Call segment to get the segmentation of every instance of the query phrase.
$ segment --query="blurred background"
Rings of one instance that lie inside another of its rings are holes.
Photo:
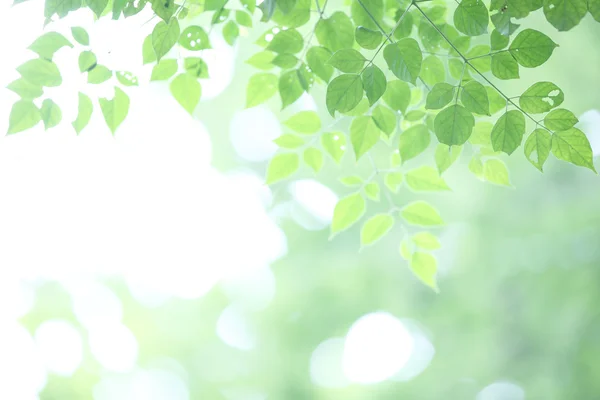
[[[245,110],[245,84],[254,70],[243,62],[260,49],[252,43],[261,32],[243,33],[235,47],[228,46],[217,31],[211,38],[214,48],[203,53],[212,78],[202,82],[203,100],[192,118],[169,96],[167,83],[154,83],[126,89],[132,100],[130,114],[114,138],[105,126],[96,102],[91,124],[78,138],[69,124],[76,117],[77,91],[83,87],[90,96],[112,96],[112,83],[89,89],[77,69],[77,52],[63,49],[55,55],[65,83],[50,94],[63,110],[63,124],[45,133],[41,127],[0,139],[0,399],[189,400],[399,399],[438,400],[600,399],[600,181],[591,171],[549,159],[543,176],[525,160],[521,150],[508,159],[513,189],[484,184],[468,171],[469,149],[445,176],[453,192],[421,196],[437,206],[448,223],[439,233],[443,248],[437,252],[439,295],[418,282],[398,252],[404,231],[398,228],[377,244],[361,251],[357,227],[329,241],[329,226],[335,202],[350,191],[336,180],[343,174],[369,174],[368,160],[357,165],[347,153],[341,167],[329,161],[317,177],[306,168],[289,181],[268,187],[262,182],[267,162],[277,149],[272,140],[284,132],[279,122],[300,110],[316,109],[328,125],[321,87],[280,114],[278,100]],[[537,80],[553,81],[566,92],[565,106],[574,111],[600,156],[600,26],[589,15],[570,33],[557,33],[537,11],[522,23],[548,33],[560,46],[546,65],[534,70],[521,69],[521,81],[499,83],[506,92],[516,96]],[[145,13],[121,23],[105,18],[97,22],[84,10],[46,27],[67,34],[71,25],[87,27],[93,49],[101,63],[115,69],[132,71],[147,82],[151,67],[141,67],[141,41],[153,29]],[[18,77],[14,67],[35,55],[25,48],[43,32],[43,3],[33,0],[12,8],[5,0],[0,7],[0,34],[4,38],[0,67],[0,87]],[[6,131],[14,93],[0,89],[0,130]],[[432,152],[410,161],[409,166],[433,163]],[[403,188],[394,198],[401,204],[415,197]],[[374,162],[385,166],[389,152],[383,152]],[[348,121],[342,120],[334,130],[344,130]],[[379,210],[370,204],[369,215]]]

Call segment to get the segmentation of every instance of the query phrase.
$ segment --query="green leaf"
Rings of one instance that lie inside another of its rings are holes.
[[[102,65],[96,65],[93,69],[88,72],[88,77],[87,81],[91,84],[98,84],[108,81],[112,76],[112,71],[106,67]]]
[[[571,163],[575,165],[588,168],[595,172],[596,172],[593,162],[593,155],[591,146],[587,138],[583,132],[576,128],[572,128],[565,131],[557,132],[552,135],[552,152],[557,158]]]
[[[363,179],[358,176],[348,176],[340,178],[340,182],[345,185],[350,187],[355,186],[361,186],[363,183]]]
[[[222,33],[225,40],[229,45],[233,46],[236,40],[239,36],[239,28],[237,24],[233,21],[231,21],[231,20],[227,22],[223,28]]]
[[[148,35],[144,40],[142,49],[143,63],[144,65],[150,63],[151,63],[157,60],[156,55],[156,54],[152,45],[152,35]]]
[[[185,28],[181,33],[177,42],[184,48],[191,51],[195,51],[212,48],[210,42],[208,35],[205,30],[201,27],[196,25],[192,25]]]
[[[509,47],[509,51],[519,64],[525,67],[532,68],[539,66],[546,62],[550,57],[555,49],[558,45],[551,40],[548,36],[534,29],[525,29],[518,34]]]
[[[480,121],[475,124],[472,135],[469,139],[469,142],[474,145],[479,145],[489,147],[491,147],[491,132],[493,128],[493,124],[489,122],[485,121]]]
[[[421,77],[426,84],[432,86],[445,81],[446,76],[445,71],[445,67],[442,61],[437,57],[432,55],[427,57],[423,60],[421,71]]]
[[[201,95],[201,86],[197,79],[191,75],[183,72],[174,78],[170,85],[170,91],[173,96],[178,102],[188,113],[192,114],[200,99]]]
[[[320,44],[333,52],[343,49],[352,47],[354,40],[354,27],[349,17],[344,12],[338,11],[332,14],[329,18],[323,18],[318,21],[315,30],[315,34]]]
[[[308,166],[312,168],[315,173],[318,173],[321,169],[323,165],[323,155],[321,151],[314,147],[309,147],[304,151],[303,156],[304,161]]]
[[[370,104],[371,105],[378,101],[381,96],[385,93],[387,85],[387,81],[385,75],[376,65],[372,65],[366,68],[365,68],[361,75],[364,89]]]
[[[293,54],[302,51],[304,45],[304,41],[302,36],[297,30],[293,29],[288,29],[286,30],[282,30],[275,35],[267,47],[267,51],[268,50],[278,53],[291,53]]]
[[[103,116],[107,124],[113,135],[115,134],[116,130],[125,119],[129,110],[130,100],[127,94],[117,87],[115,87],[115,94],[113,99],[100,98],[99,102]]]
[[[491,49],[491,51],[498,51],[504,49],[508,46],[510,40],[509,36],[504,35],[501,33],[496,29],[492,31],[490,39]]]
[[[428,166],[423,166],[407,172],[405,175],[406,183],[412,190],[419,191],[442,191],[451,190],[443,179],[439,176],[438,172],[435,168]]]
[[[364,214],[366,209],[366,204],[365,200],[360,193],[355,193],[339,200],[335,207],[332,221],[330,238],[354,225]]]
[[[87,46],[89,45],[89,36],[87,32],[84,28],[80,27],[72,27],[71,30],[72,35],[75,40],[82,45]]]
[[[344,112],[350,111],[358,105],[363,96],[363,87],[360,75],[352,74],[342,74],[332,80],[327,87],[326,101],[327,109],[332,116],[335,116],[335,111]]]
[[[273,140],[275,144],[282,148],[292,149],[300,147],[304,145],[305,143],[304,139],[298,136],[291,134],[285,134]]]
[[[350,137],[357,161],[373,147],[378,142],[380,135],[380,131],[371,116],[358,116],[352,122],[350,128]]]
[[[513,33],[521,26],[512,22],[512,17],[509,12],[499,12],[493,15],[492,15],[490,19],[498,31],[503,35],[509,36]]]
[[[312,111],[302,111],[295,114],[283,123],[284,125],[293,130],[300,133],[309,134],[313,134],[317,132],[321,129],[321,121],[319,116],[316,112]]]
[[[63,47],[68,47],[72,48],[73,46],[70,41],[65,38],[62,34],[55,32],[48,32],[41,36],[32,43],[28,48],[39,55],[40,57],[45,58],[50,60],[54,55],[54,53]]]
[[[472,114],[467,109],[460,105],[455,104],[448,107],[441,111],[436,117],[434,121],[434,130],[439,141],[439,142],[449,146],[456,145],[463,145],[470,137],[475,124],[475,120]]]
[[[404,38],[395,43],[387,45],[384,49],[384,58],[389,68],[395,76],[402,80],[416,85],[416,81],[421,71],[422,59],[422,53],[418,44],[413,38]]]
[[[372,217],[366,221],[363,225],[361,232],[361,246],[365,247],[373,244],[379,240],[389,232],[392,228],[395,222],[393,217],[387,214],[379,214]]]
[[[97,63],[97,59],[95,54],[93,52],[89,51],[83,51],[80,55],[78,60],[79,68],[80,72],[84,73],[89,71],[96,67]]]
[[[403,173],[399,172],[390,172],[392,173],[387,173],[384,178],[384,183],[389,190],[395,193],[403,182],[404,181],[404,177]]]
[[[497,90],[489,86],[486,86],[486,90],[488,94],[488,97],[490,105],[490,113],[493,115],[500,111],[505,109],[507,104],[507,99],[502,96]]]
[[[23,78],[20,78],[7,85],[7,89],[11,90],[18,95],[24,100],[29,100],[37,98],[43,95],[43,90],[41,86],[32,83]]]
[[[493,75],[498,78],[504,80],[517,79],[520,77],[519,72],[519,64],[510,52],[501,52],[491,55],[491,70]]]
[[[425,284],[437,292],[439,291],[436,280],[437,264],[435,257],[430,254],[421,252],[414,252],[410,261],[410,267],[415,276]]]
[[[454,25],[459,31],[469,36],[478,36],[487,33],[487,29],[489,22],[489,15],[488,10],[482,0],[462,0],[456,9],[454,15]]]
[[[492,129],[491,136],[493,150],[505,152],[510,155],[520,146],[526,128],[525,117],[520,111],[512,110],[501,116]]]
[[[401,210],[401,217],[409,224],[420,226],[438,226],[445,225],[437,210],[427,202],[421,201],[417,201],[409,204]]]
[[[427,126],[420,124],[411,127],[400,134],[399,141],[399,151],[403,163],[410,159],[414,158],[426,150],[430,143],[430,134]]]
[[[476,69],[480,72],[483,73],[491,71],[491,66],[490,47],[486,45],[478,45],[469,50],[466,54],[467,58],[472,58],[470,61],[471,66]],[[468,77],[468,72],[471,70],[468,67],[464,75]]]
[[[334,68],[326,63],[331,57],[331,52],[327,48],[323,47],[313,46],[308,51],[306,55],[306,61],[310,69],[321,79],[327,83],[329,82],[334,72]]]
[[[400,250],[400,253],[401,257],[408,261],[410,261],[412,257],[412,254],[410,246],[410,242],[405,238],[401,241],[399,252]]]
[[[269,73],[259,73],[250,77],[247,87],[246,94],[246,108],[251,108],[263,103],[272,97],[277,93],[278,86],[278,79],[276,75]]]
[[[253,24],[252,20],[252,16],[246,12],[241,10],[237,10],[235,15],[236,21],[238,24],[242,26],[251,28]]]
[[[62,118],[62,112],[59,106],[55,102],[50,99],[45,99],[42,104],[40,111],[41,119],[43,122],[46,130],[56,126],[61,122]]]
[[[483,169],[484,179],[489,182],[499,185],[507,186],[511,186],[509,177],[509,173],[507,168],[504,162],[498,159],[489,159],[484,163]]]
[[[395,113],[390,109],[380,104],[374,108],[372,113],[372,117],[375,123],[381,131],[387,135],[388,137],[392,135],[396,128],[397,124],[397,118]]]
[[[91,100],[88,96],[83,93],[79,92],[78,96],[78,114],[76,120],[72,122],[72,125],[78,135],[80,134],[83,129],[87,126],[90,120],[93,110],[93,104]]]
[[[357,0],[353,0],[351,6],[351,15],[356,26],[363,26],[372,30],[378,29],[377,23],[381,25],[384,15],[384,4],[383,0],[368,0],[366,1],[362,0],[362,4]],[[366,7],[366,11],[363,7]]]
[[[489,109],[489,101],[486,88],[480,83],[476,81],[469,81],[462,87],[461,94],[461,101],[466,109],[474,113],[482,115],[491,115]]]
[[[484,176],[484,167],[482,162],[480,158],[478,157],[473,157],[470,162],[468,166],[469,170],[477,177],[482,180]]]
[[[152,10],[162,19],[167,23],[171,18],[175,12],[177,7],[174,0],[151,0],[152,4]]]
[[[70,1],[62,0],[45,0],[44,16],[49,20],[55,13],[61,18],[65,17],[70,11],[74,11],[80,8],[82,4],[82,0],[68,0]]]
[[[335,162],[339,164],[345,152],[346,146],[346,140],[345,136],[341,133],[337,132],[331,132],[321,135],[321,144],[323,148],[331,157]]]
[[[289,177],[299,169],[299,156],[295,153],[281,153],[274,156],[271,160],[267,169],[266,183],[269,185],[285,179]]]
[[[370,199],[374,201],[379,201],[380,199],[380,189],[379,185],[375,182],[370,182],[364,186],[364,191],[366,196]]]
[[[54,87],[59,86],[62,82],[62,78],[58,68],[54,62],[39,58],[37,59],[29,60],[17,68],[17,70],[24,79],[35,85],[39,86]]]
[[[441,109],[451,102],[454,97],[455,93],[455,86],[454,86],[444,82],[435,85],[432,89],[427,96],[425,108],[434,110]]]
[[[108,0],[86,0],[86,3],[89,8],[95,13],[98,18],[100,18],[103,12],[108,4]]]
[[[27,130],[35,126],[41,119],[40,111],[34,103],[29,100],[18,100],[12,107],[9,118],[9,126],[7,134],[12,134]]]
[[[268,70],[273,68],[272,62],[275,57],[275,53],[265,50],[255,54],[246,61],[246,63],[256,68],[263,70]]]
[[[292,104],[303,94],[304,90],[303,84],[300,79],[299,70],[291,70],[282,73],[279,80],[278,87],[282,103],[282,109]]]
[[[364,64],[366,60],[362,54],[356,50],[352,49],[343,49],[334,53],[328,61],[327,63],[337,69],[343,72],[350,73],[356,73],[360,72],[363,68]]]
[[[545,127],[553,131],[562,131],[567,130],[571,128],[580,121],[578,119],[571,111],[564,109],[556,109],[547,114],[544,119],[544,123]]]
[[[294,67],[298,64],[298,60],[299,61],[297,57],[291,54],[281,53],[283,54],[279,54],[272,60],[272,64],[279,67],[283,69],[289,69]]]
[[[552,82],[538,82],[529,88],[520,96],[519,103],[520,107],[526,112],[531,113],[545,113],[562,104],[564,100],[564,94],[562,90]]]
[[[398,111],[405,113],[408,107],[411,102],[411,92],[410,88],[407,83],[403,82],[399,80],[392,80],[387,83],[387,87],[383,97],[384,102],[393,110]]]
[[[567,31],[578,25],[587,12],[587,0],[544,0],[544,5],[543,10],[547,20],[559,31]]]
[[[588,0],[588,10],[589,12],[593,17],[596,21],[600,22],[600,0]]]
[[[150,80],[151,81],[169,80],[171,77],[175,75],[178,69],[177,60],[173,59],[161,59],[161,61],[156,64],[153,68]]]
[[[305,24],[309,21],[311,14],[311,0],[296,0],[295,5],[291,11],[284,13],[279,7],[275,9],[273,15],[273,19],[278,25],[292,28],[299,27]]]
[[[441,245],[437,237],[432,234],[428,232],[421,232],[414,235],[412,239],[416,246],[426,250],[431,250],[429,251],[440,249]]]
[[[438,171],[440,175],[444,173],[458,158],[462,151],[462,146],[454,146],[450,147],[446,145],[439,143],[436,149],[435,156],[435,160]]]
[[[180,27],[177,18],[172,18],[167,25],[167,23],[160,21],[155,27],[152,33],[152,46],[159,61],[163,56],[167,54],[176,43],[180,35]],[[173,1],[171,0],[160,0],[163,1]]]
[[[524,145],[524,152],[528,160],[537,168],[543,173],[543,166],[547,159],[550,153],[552,145],[552,138],[550,133],[544,129],[535,129],[529,136]]]
[[[133,86],[138,86],[138,79],[134,75],[129,72],[125,71],[118,71],[116,74],[117,80],[123,85],[128,87]]]
[[[373,30],[369,29],[362,26],[357,26],[355,33],[355,37],[356,41],[360,47],[370,50],[374,50],[381,44],[383,37],[380,31]]]

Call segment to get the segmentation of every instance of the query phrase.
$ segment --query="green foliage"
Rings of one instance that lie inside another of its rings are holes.
[[[48,20],[65,17],[72,11],[87,7],[97,18],[122,19],[151,7],[156,17],[151,34],[140,44],[144,64],[152,64],[151,81],[168,81],[171,95],[192,115],[202,96],[200,80],[211,75],[202,53],[211,47],[209,34],[216,25],[228,45],[253,46],[254,52],[246,62],[253,71],[247,83],[245,107],[275,103],[280,110],[291,106],[305,93],[311,93],[319,105],[324,105],[333,120],[319,112],[301,111],[281,120],[289,131],[273,141],[280,149],[269,163],[265,181],[271,185],[300,173],[318,173],[330,163],[344,165],[341,182],[354,188],[353,194],[345,194],[336,206],[331,227],[332,236],[355,225],[366,212],[367,202],[378,202],[389,211],[369,217],[360,231],[362,246],[371,245],[399,225],[435,227],[445,224],[434,206],[419,200],[405,206],[395,203],[401,199],[390,195],[404,186],[415,192],[444,191],[451,189],[441,175],[457,163],[463,153],[472,154],[467,167],[479,180],[510,187],[509,172],[499,153],[511,154],[520,147],[527,132],[523,154],[540,171],[551,156],[595,171],[590,142],[576,126],[578,118],[562,106],[566,94],[553,82],[540,81],[518,96],[501,91],[501,81],[520,78],[520,68],[535,68],[549,61],[558,45],[544,32],[524,27],[526,17],[537,10],[549,23],[548,28],[566,32],[576,26],[588,12],[600,21],[600,0],[509,0],[409,1],[357,0],[338,2],[300,0],[266,0],[257,6],[255,0],[191,2],[175,0],[152,0],[137,2],[122,0],[45,0],[44,15]],[[128,87],[138,85],[138,79],[125,71],[117,73],[98,63],[87,32],[82,27],[71,27],[72,40],[56,32],[47,32],[28,46],[38,56],[16,68],[20,76],[7,87],[20,97],[10,112],[9,134],[29,129],[43,120],[46,130],[61,123],[62,111],[45,93],[45,89],[62,85],[62,74],[52,59],[57,51],[77,51],[79,70],[87,75],[88,84],[108,84],[115,74],[118,84],[113,99],[97,99],[106,123],[113,135],[129,111]],[[439,241],[427,231],[402,239],[401,253],[419,279],[436,290],[436,259],[429,252],[439,249]],[[77,118],[71,124],[78,135],[86,127],[92,114],[94,100],[80,91]],[[370,178],[359,178],[345,168],[373,168]],[[263,32],[254,44],[247,42],[246,31]],[[388,168],[378,164],[382,153],[390,160]],[[348,166],[342,161],[347,152],[355,162]],[[346,128],[328,129],[343,120]],[[168,53],[177,53],[177,57],[167,58]]]

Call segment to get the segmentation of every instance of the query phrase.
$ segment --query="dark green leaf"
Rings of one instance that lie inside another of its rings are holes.
[[[344,74],[337,77],[330,82],[327,88],[326,100],[327,108],[330,114],[334,117],[335,111],[346,112],[351,110],[358,105],[363,96],[363,89],[362,82],[360,75],[352,74]]]
[[[464,144],[470,137],[475,124],[475,120],[472,114],[467,109],[460,105],[455,104],[448,107],[441,111],[436,117],[434,123],[434,129],[440,143],[450,146]]]
[[[518,34],[509,47],[509,51],[519,64],[525,67],[531,68],[539,66],[546,62],[550,57],[555,49],[558,45],[552,41],[549,37],[538,31],[531,29],[525,29]]]
[[[344,12],[338,11],[332,14],[330,18],[326,18],[320,19],[316,26],[315,34],[320,44],[333,52],[343,49],[352,47],[354,40],[354,27],[349,17]]]
[[[355,34],[355,38],[360,47],[371,50],[375,49],[381,44],[383,37],[380,31],[371,30],[361,26],[356,28]]]
[[[520,111],[514,110],[510,110],[499,118],[491,132],[492,146],[495,151],[501,151],[510,155],[520,146],[526,128],[525,117]]]
[[[435,110],[443,108],[451,102],[454,97],[456,87],[447,83],[437,83],[432,89],[427,96],[426,103],[426,109],[430,109]]]
[[[371,105],[378,101],[381,96],[385,93],[387,85],[387,81],[384,74],[377,66],[373,64],[365,69],[362,74],[362,80],[364,89],[370,104]]]
[[[486,33],[489,22],[489,15],[488,10],[482,0],[462,0],[454,13],[454,23],[456,28],[461,32],[469,36],[477,36]]]
[[[384,50],[384,57],[389,68],[395,76],[404,81],[416,84],[416,81],[421,71],[422,57],[422,53],[416,40],[410,38],[400,39],[397,43],[387,45]]]

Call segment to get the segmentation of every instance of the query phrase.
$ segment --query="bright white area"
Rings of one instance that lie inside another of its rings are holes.
[[[326,339],[316,347],[311,356],[309,367],[311,379],[317,385],[330,388],[342,388],[354,383],[363,385],[374,384],[388,380],[407,381],[421,374],[431,362],[435,353],[435,349],[422,330],[414,321],[399,319],[387,312],[379,311],[364,315],[353,323],[345,337]]]
[[[158,306],[172,297],[197,299],[222,281],[237,310],[259,310],[267,306],[275,294],[275,281],[269,265],[287,252],[286,237],[267,212],[273,196],[261,177],[251,172],[223,174],[211,167],[211,140],[204,125],[186,113],[168,93],[168,83],[146,84],[152,67],[142,66],[141,41],[153,29],[146,13],[119,23],[106,18],[94,23],[90,11],[71,13],[65,20],[47,25],[45,31],[57,30],[70,39],[70,26],[77,25],[89,30],[91,46],[100,63],[112,69],[132,72],[140,78],[141,86],[124,88],[132,100],[129,115],[113,138],[105,124],[96,98],[113,96],[114,81],[100,85],[87,85],[76,64],[81,48],[59,50],[54,58],[64,76],[61,87],[46,90],[46,94],[59,104],[63,113],[62,125],[45,133],[41,125],[29,131],[9,136],[0,135],[0,291],[0,325],[2,329],[0,375],[15,378],[0,381],[0,398],[36,399],[46,382],[48,373],[71,375],[81,365],[81,348],[88,350],[108,375],[94,390],[94,399],[112,399],[188,400],[187,384],[168,371],[137,371],[138,343],[131,330],[122,323],[123,311],[120,299],[100,281],[113,275],[124,278],[133,296],[145,306]],[[0,69],[0,132],[7,132],[10,109],[18,97],[4,87],[19,76],[14,68],[37,55],[26,49],[43,31],[43,1],[31,0],[11,8],[10,1],[0,2],[0,35],[5,38]],[[71,298],[73,311],[81,328],[62,321],[50,321],[40,326],[33,337],[13,321],[33,308],[36,285],[45,280],[60,281]],[[216,36],[212,40],[213,49],[203,52],[212,78],[202,81],[203,101],[219,95],[233,81],[235,51]],[[88,93],[94,104],[94,113],[88,127],[77,137],[70,124],[77,115],[77,91]],[[237,131],[243,133],[264,122],[265,110],[247,114]],[[220,319],[222,333],[240,324],[235,313],[228,311]],[[244,348],[250,346],[249,339],[225,335],[230,344]],[[271,121],[271,129],[280,129],[276,119]],[[66,358],[58,360],[56,355],[59,348]],[[239,143],[235,149],[250,154]]]
[[[63,376],[71,376],[79,367],[83,358],[83,347],[81,335],[71,323],[61,320],[50,320],[42,323],[36,330],[34,336],[38,351],[48,371]]]

